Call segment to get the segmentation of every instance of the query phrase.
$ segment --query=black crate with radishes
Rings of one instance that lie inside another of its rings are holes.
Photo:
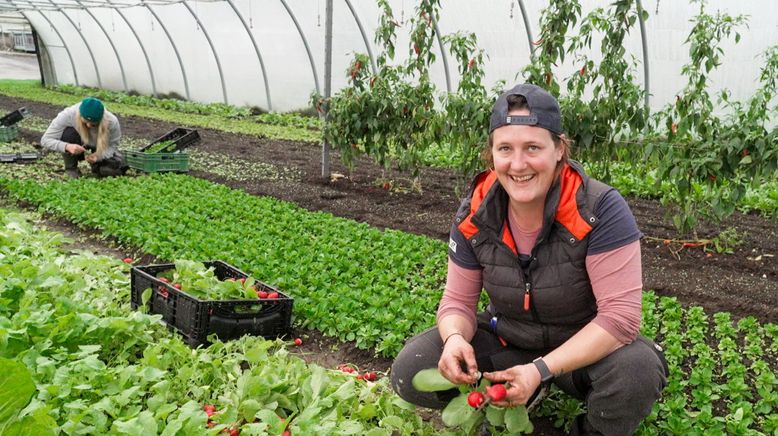
[[[293,299],[276,288],[254,279],[238,269],[222,261],[177,261],[173,263],[149,265],[133,267],[131,271],[131,305],[134,310],[145,306],[148,313],[159,314],[166,323],[180,332],[191,346],[208,345],[208,335],[215,334],[221,340],[237,339],[245,334],[273,338],[287,335],[290,331]]]

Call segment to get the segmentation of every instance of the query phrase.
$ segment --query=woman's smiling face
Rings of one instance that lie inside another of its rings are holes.
[[[562,159],[564,145],[556,146],[549,131],[540,127],[524,125],[505,125],[494,130],[492,137],[492,154],[494,169],[501,184],[508,194],[513,205],[521,208],[530,207],[538,207],[543,208],[546,196],[555,177],[557,164]],[[525,109],[512,111],[508,115],[529,115],[529,111]]]

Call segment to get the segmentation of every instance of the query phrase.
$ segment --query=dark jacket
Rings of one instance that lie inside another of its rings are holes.
[[[458,227],[470,244],[483,270],[483,286],[491,299],[486,313],[478,314],[479,324],[489,326],[501,337],[516,346],[526,349],[547,349],[559,346],[595,317],[597,309],[585,263],[590,232],[598,221],[593,212],[599,199],[610,187],[587,176],[577,162],[572,161],[564,166],[559,177],[552,185],[546,199],[543,225],[529,259],[521,263],[507,220],[509,197],[498,181],[494,171],[487,171],[477,175],[471,186],[470,195],[462,203],[456,217]]]

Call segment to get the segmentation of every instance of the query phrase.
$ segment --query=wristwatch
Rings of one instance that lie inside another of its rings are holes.
[[[541,377],[541,383],[546,384],[550,383],[553,380],[554,376],[545,362],[542,357],[538,357],[532,362],[536,367],[540,373]]]

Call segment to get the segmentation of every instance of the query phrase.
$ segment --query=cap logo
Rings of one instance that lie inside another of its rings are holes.
[[[511,116],[506,117],[506,124],[525,125],[535,125],[538,123],[538,119],[536,115],[517,115]]]

